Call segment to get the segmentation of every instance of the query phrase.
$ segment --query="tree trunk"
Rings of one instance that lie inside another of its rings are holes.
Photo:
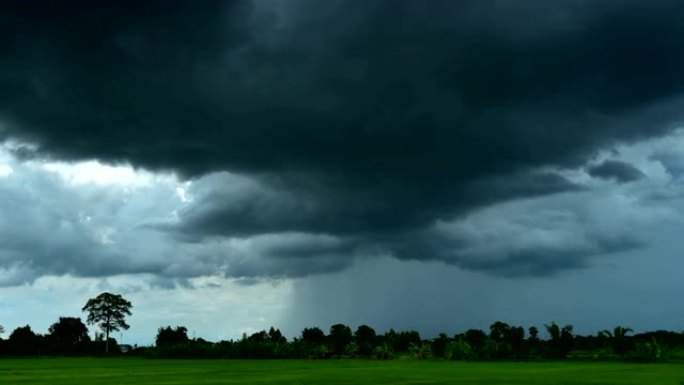
[[[105,340],[106,353],[108,356],[109,352],[109,329],[106,329],[106,342]]]

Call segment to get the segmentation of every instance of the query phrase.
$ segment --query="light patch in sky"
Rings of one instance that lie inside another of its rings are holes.
[[[10,176],[14,171],[10,166],[4,164],[0,164],[0,178],[2,178]]]
[[[118,165],[114,166],[101,163],[97,161],[87,161],[74,163],[54,162],[41,163],[33,165],[57,174],[64,180],[71,184],[78,185],[93,184],[103,186],[115,185],[129,187],[148,187],[155,183],[159,178],[168,178],[170,177],[141,170],[135,170],[131,167],[127,165]]]
[[[113,337],[120,342],[141,345],[152,345],[158,328],[165,326],[187,326],[190,336],[213,341],[241,338],[242,334],[267,329],[271,326],[278,326],[291,296],[293,282],[288,280],[260,281],[250,285],[242,285],[237,280],[214,276],[195,277],[185,285],[159,286],[156,277],[144,274],[114,276],[106,278],[81,278],[70,276],[45,276],[37,279],[33,284],[4,288],[0,303],[0,320],[8,333],[28,322],[35,333],[45,334],[52,323],[65,316],[79,317],[84,321],[87,315],[80,310],[86,301],[104,291],[120,293],[133,304],[132,315],[126,319],[132,328],[126,331],[114,333]],[[90,326],[91,337],[97,329]]]
[[[115,244],[115,242],[112,238],[113,234],[114,236],[116,232],[116,230],[110,227],[104,227],[99,230],[100,240],[100,242],[104,245],[111,245]]]
[[[187,203],[192,202],[192,198],[189,194],[187,188],[188,187],[190,183],[188,182],[182,187],[177,187],[176,190],[176,195],[178,196],[182,203]]]
[[[0,144],[0,178],[7,177],[14,173],[14,169],[11,165],[14,161],[13,157],[9,154],[10,148],[7,143]]]

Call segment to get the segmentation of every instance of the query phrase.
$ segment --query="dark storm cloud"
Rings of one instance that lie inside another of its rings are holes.
[[[641,170],[630,164],[625,162],[612,160],[606,160],[598,165],[589,168],[588,172],[590,176],[606,179],[612,179],[620,183],[624,183],[639,180],[646,176]]]
[[[677,2],[573,2],[409,1],[299,1],[289,2],[242,1],[174,2],[3,2],[0,8],[0,136],[35,143],[38,156],[123,162],[156,170],[173,170],[188,178],[225,170],[246,176],[250,182],[238,188],[207,188],[173,228],[192,240],[208,235],[247,236],[288,231],[340,235],[371,243],[390,234],[417,231],[440,218],[450,218],[494,202],[579,189],[555,173],[540,174],[538,168],[579,167],[600,147],[662,134],[683,117],[684,55],[679,45],[684,34],[684,5]]]
[[[367,236],[408,231],[427,226],[440,216],[450,217],[463,212],[469,207],[491,203],[504,198],[531,197],[567,191],[579,191],[581,187],[556,174],[540,173],[523,173],[483,180],[466,187],[461,191],[451,191],[444,196],[434,195],[426,196],[422,202],[416,186],[384,190],[387,186],[381,183],[371,189],[358,192],[334,191],[322,187],[313,191],[294,185],[274,187],[270,184],[240,176],[223,173],[214,173],[199,180],[188,190],[194,197],[194,202],[178,210],[179,221],[151,226],[172,231],[187,241],[201,241],[204,237],[218,235],[244,237],[267,233],[292,232],[331,233],[347,236]]]

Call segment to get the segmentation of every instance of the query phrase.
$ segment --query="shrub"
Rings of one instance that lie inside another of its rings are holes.
[[[475,354],[472,348],[469,343],[460,338],[458,340],[454,341],[448,343],[446,347],[446,358],[452,360],[467,360],[475,358]]]

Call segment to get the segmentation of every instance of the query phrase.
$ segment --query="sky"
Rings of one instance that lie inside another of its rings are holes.
[[[210,1],[26,2],[17,0],[0,3],[0,154],[0,323],[7,332],[26,324],[42,334],[61,316],[81,316],[84,302],[104,291],[119,293],[133,303],[130,329],[115,336],[124,343],[151,344],[159,327],[185,325],[192,336],[218,341],[276,326],[292,339],[305,327],[367,324],[382,332],[390,328],[419,330],[426,337],[483,328],[498,320],[528,327],[555,321],[587,334],[621,325],[638,330],[684,330],[681,238],[684,220],[684,56],[684,5],[674,1],[402,1],[280,0]]]

